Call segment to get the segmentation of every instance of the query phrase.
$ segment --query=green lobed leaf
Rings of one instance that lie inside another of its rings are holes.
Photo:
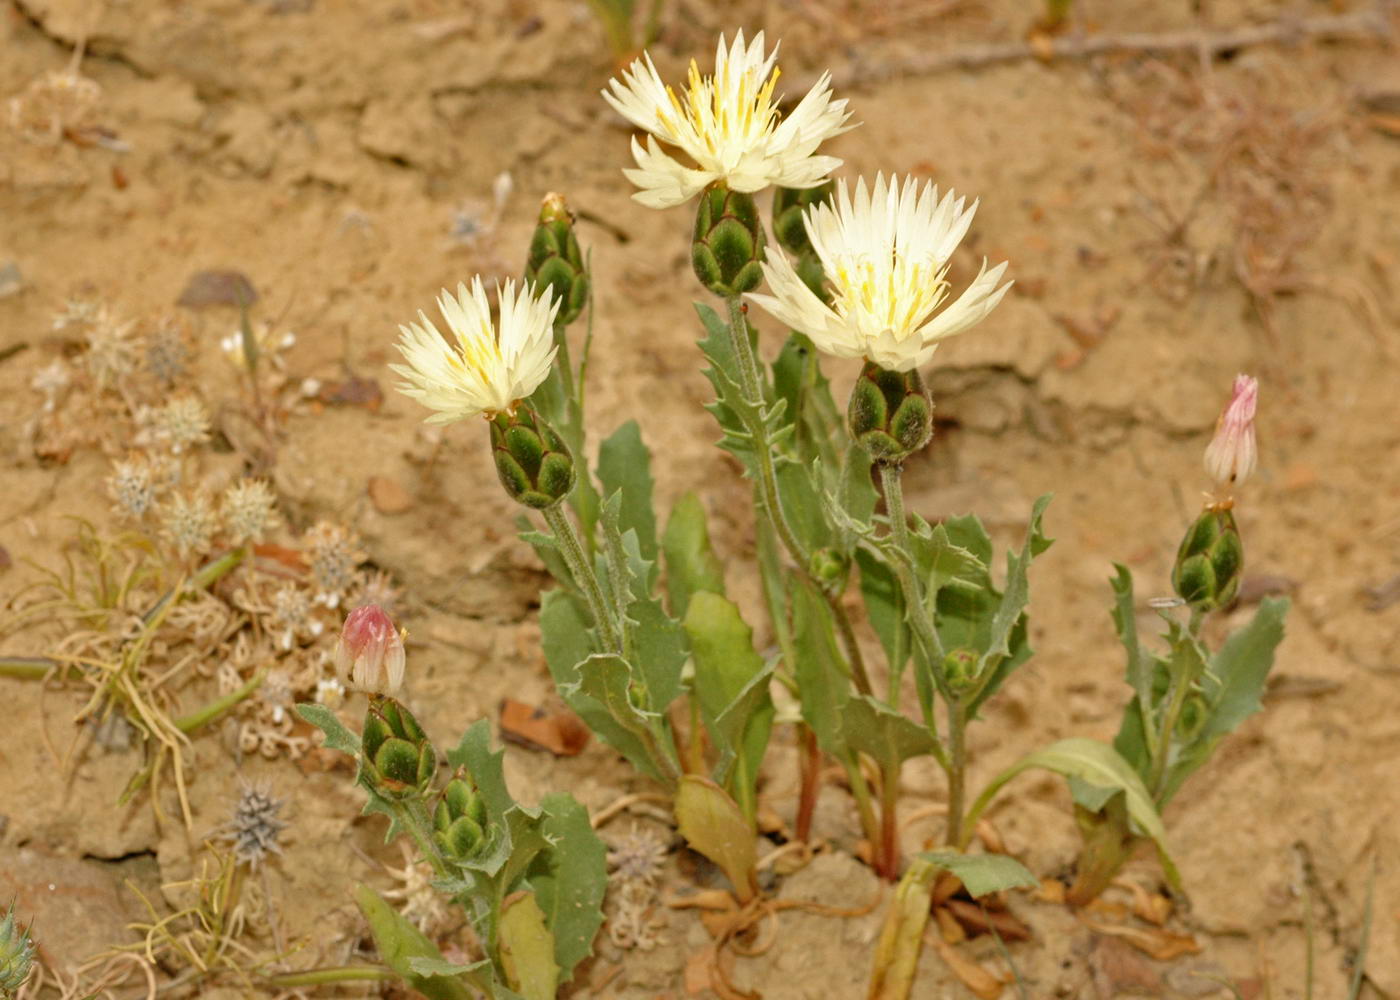
[[[681,692],[683,668],[690,654],[687,637],[681,623],[666,613],[658,599],[649,599],[644,601],[635,601],[628,607],[628,616],[635,626],[636,657],[640,678],[645,685],[652,710],[662,714]]]
[[[528,517],[522,514],[514,520],[518,530],[518,537],[530,545],[555,581],[577,594],[579,589],[554,537],[549,534],[538,531]]]
[[[668,519],[661,543],[666,569],[666,579],[671,613],[683,619],[692,593],[702,590],[723,595],[725,590],[723,566],[712,548],[703,504],[695,492],[687,492],[675,504]]]
[[[529,880],[554,939],[554,953],[563,981],[569,981],[577,964],[592,954],[594,938],[603,921],[602,903],[607,887],[607,847],[594,831],[586,809],[568,794],[553,794],[542,800],[540,829],[550,845],[548,850],[536,858],[528,874]]]
[[[971,855],[948,851],[923,852],[919,856],[954,874],[974,898],[1018,887],[1035,888],[1040,884],[1033,874],[1017,860],[1007,855],[997,854],[979,854]]]
[[[1180,877],[1168,854],[1164,825],[1147,789],[1134,769],[1113,747],[1099,741],[1082,738],[1071,738],[1059,741],[1027,755],[999,774],[984,790],[969,812],[965,827],[970,831],[975,828],[976,820],[998,791],[1008,782],[1025,771],[1034,768],[1049,770],[1068,778],[1072,776],[1099,788],[1122,789],[1129,816],[1138,829],[1156,843],[1163,866],[1173,887],[1180,887]]]
[[[619,491],[622,498],[620,525],[623,532],[635,530],[642,558],[654,564],[657,557],[657,531],[653,503],[653,481],[650,471],[651,455],[642,440],[639,426],[635,420],[628,420],[600,445],[597,471],[605,498]]]
[[[909,659],[911,646],[911,635],[903,593],[895,573],[887,561],[864,548],[858,548],[855,553],[860,572],[860,587],[868,618],[884,650],[886,661],[891,670],[900,670]]]
[[[884,767],[933,752],[935,741],[926,727],[916,723],[879,700],[867,695],[853,694],[848,701],[843,722],[844,740],[851,749],[868,754]]]
[[[833,530],[826,520],[819,487],[814,474],[820,467],[786,461],[779,464],[776,472],[780,501],[789,524],[803,551],[809,552],[834,544]]]
[[[809,467],[818,459],[827,470],[839,470],[839,450],[846,444],[842,417],[831,394],[830,384],[820,370],[820,357],[809,338],[795,330],[790,335],[772,366],[774,395],[785,403],[785,410],[796,429],[791,443],[796,459]]]
[[[448,966],[433,943],[371,888],[358,884],[355,889],[356,901],[368,924],[381,959],[412,988],[432,1000],[472,1000],[472,994],[457,976],[475,976],[474,985],[485,989],[490,974],[489,963],[484,962],[471,966]],[[418,958],[442,965],[426,964],[421,972],[414,964]]]
[[[298,714],[306,721],[322,730],[325,735],[324,746],[342,752],[358,759],[361,747],[361,739],[339,721],[335,713],[325,706],[315,703],[298,703],[295,707]]]
[[[1142,649],[1138,636],[1134,603],[1134,586],[1131,572],[1124,564],[1115,563],[1116,576],[1112,579],[1111,584],[1114,594],[1114,607],[1111,613],[1116,631],[1127,655],[1127,682],[1135,693],[1140,704],[1144,706],[1151,706],[1153,702],[1152,689],[1155,666],[1154,658]]]
[[[468,728],[457,746],[446,753],[451,766],[464,768],[471,777],[486,811],[487,848],[481,855],[461,864],[500,882],[502,888],[508,891],[538,853],[548,845],[536,828],[540,813],[539,809],[521,805],[512,798],[505,781],[503,764],[504,752],[490,749],[490,725],[483,718]]]
[[[651,727],[654,721],[665,725],[659,713],[643,710],[633,703],[630,690],[633,674],[631,666],[620,657],[610,654],[594,654],[578,664],[578,686],[563,694],[572,706],[574,697],[582,695],[579,704],[589,707],[590,715],[579,714],[602,739],[624,754],[631,763],[647,774],[661,781],[666,781],[664,763],[654,755],[658,752],[666,752],[667,748],[658,747]]]
[[[752,408],[743,399],[740,384],[733,373],[738,371],[738,360],[734,353],[726,320],[710,307],[703,304],[696,304],[697,312],[708,334],[699,344],[702,353],[711,365],[703,372],[715,388],[717,400],[705,407],[717,419],[723,433],[719,446],[739,458],[752,476],[755,466],[755,458],[747,420],[755,418]]]

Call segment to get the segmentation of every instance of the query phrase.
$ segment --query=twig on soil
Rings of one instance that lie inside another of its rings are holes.
[[[634,793],[628,795],[624,795],[592,815],[591,822],[593,829],[599,829],[616,816],[629,809],[632,805],[643,802],[649,802],[667,804],[671,802],[671,797],[658,793]]]
[[[943,52],[916,52],[901,60],[883,60],[878,64],[860,64],[843,74],[836,74],[838,86],[844,87],[881,82],[895,77],[927,75],[959,69],[969,70],[1032,59],[1048,62],[1115,54],[1144,54],[1197,53],[1203,60],[1244,48],[1275,44],[1292,45],[1311,38],[1335,42],[1381,40],[1392,34],[1388,20],[1392,0],[1381,0],[1373,8],[1346,14],[1303,18],[1282,17],[1265,24],[1221,30],[1193,30],[1112,34],[974,45]]]

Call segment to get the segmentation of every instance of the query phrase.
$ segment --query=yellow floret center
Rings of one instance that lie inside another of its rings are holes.
[[[780,117],[774,100],[774,91],[781,72],[776,66],[766,80],[760,83],[757,67],[745,69],[740,75],[736,89],[720,83],[729,79],[727,60],[718,63],[714,76],[702,76],[697,63],[691,60],[684,100],[669,86],[665,89],[671,107],[658,109],[658,119],[671,135],[682,135],[682,126],[714,156],[727,147],[732,148],[738,139],[740,145],[774,127]]]
[[[888,260],[876,261],[867,256],[838,259],[832,275],[833,307],[838,314],[864,332],[875,336],[889,330],[899,342],[911,335],[941,303],[947,294],[950,283],[946,279],[947,267],[930,258],[907,259],[895,249]]]

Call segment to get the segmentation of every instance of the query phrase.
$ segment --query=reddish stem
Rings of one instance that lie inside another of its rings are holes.
[[[821,785],[822,756],[813,730],[804,724],[799,726],[801,787],[795,827],[795,837],[800,843],[810,842],[813,817]]]

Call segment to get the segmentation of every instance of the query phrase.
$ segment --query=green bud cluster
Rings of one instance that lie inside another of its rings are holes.
[[[810,241],[803,219],[804,213],[810,206],[829,201],[834,190],[834,180],[819,186],[805,189],[779,188],[775,190],[772,211],[772,223],[775,238],[780,245],[794,256],[796,273],[813,292],[825,302],[828,298],[822,265]]]
[[[565,499],[575,484],[576,474],[571,453],[562,439],[544,419],[527,406],[521,405],[514,413],[500,412],[490,422],[490,435],[498,476],[507,493],[516,501],[528,507],[541,510],[554,507]]]
[[[362,737],[361,760],[365,775],[376,791],[390,798],[407,799],[425,795],[435,773],[437,763],[434,748],[412,714],[396,699],[372,697],[366,715]]]
[[[733,297],[757,288],[762,280],[761,263],[764,259],[765,235],[754,198],[750,194],[732,191],[722,183],[716,181],[700,194],[692,247],[692,262],[697,277],[708,290],[720,296]]]
[[[0,922],[0,995],[9,996],[19,990],[29,978],[35,953],[35,947],[27,929],[18,927],[13,905]]]
[[[830,547],[822,547],[813,551],[809,559],[809,571],[812,577],[825,588],[839,587],[847,580],[849,568],[849,559],[843,552]]]
[[[932,435],[932,403],[918,371],[894,372],[867,361],[853,388],[848,405],[848,423],[853,439],[870,454],[875,463],[897,465],[926,445]]]
[[[433,839],[448,859],[466,861],[476,856],[486,844],[486,815],[485,806],[468,775],[461,773],[447,783],[436,806],[433,819]]]
[[[1172,583],[1177,594],[1196,610],[1210,611],[1228,604],[1237,596],[1243,569],[1243,549],[1237,526],[1231,510],[1226,507],[1207,507],[1189,528],[1179,548],[1172,574]]]
[[[969,648],[958,648],[947,653],[943,665],[945,677],[952,691],[959,692],[967,690],[975,682],[979,658],[977,651]]]
[[[574,217],[562,195],[551,193],[544,197],[537,226],[531,239],[524,278],[538,290],[548,286],[560,305],[555,322],[559,325],[567,325],[579,317],[588,299],[590,282],[585,263],[574,229]]]

